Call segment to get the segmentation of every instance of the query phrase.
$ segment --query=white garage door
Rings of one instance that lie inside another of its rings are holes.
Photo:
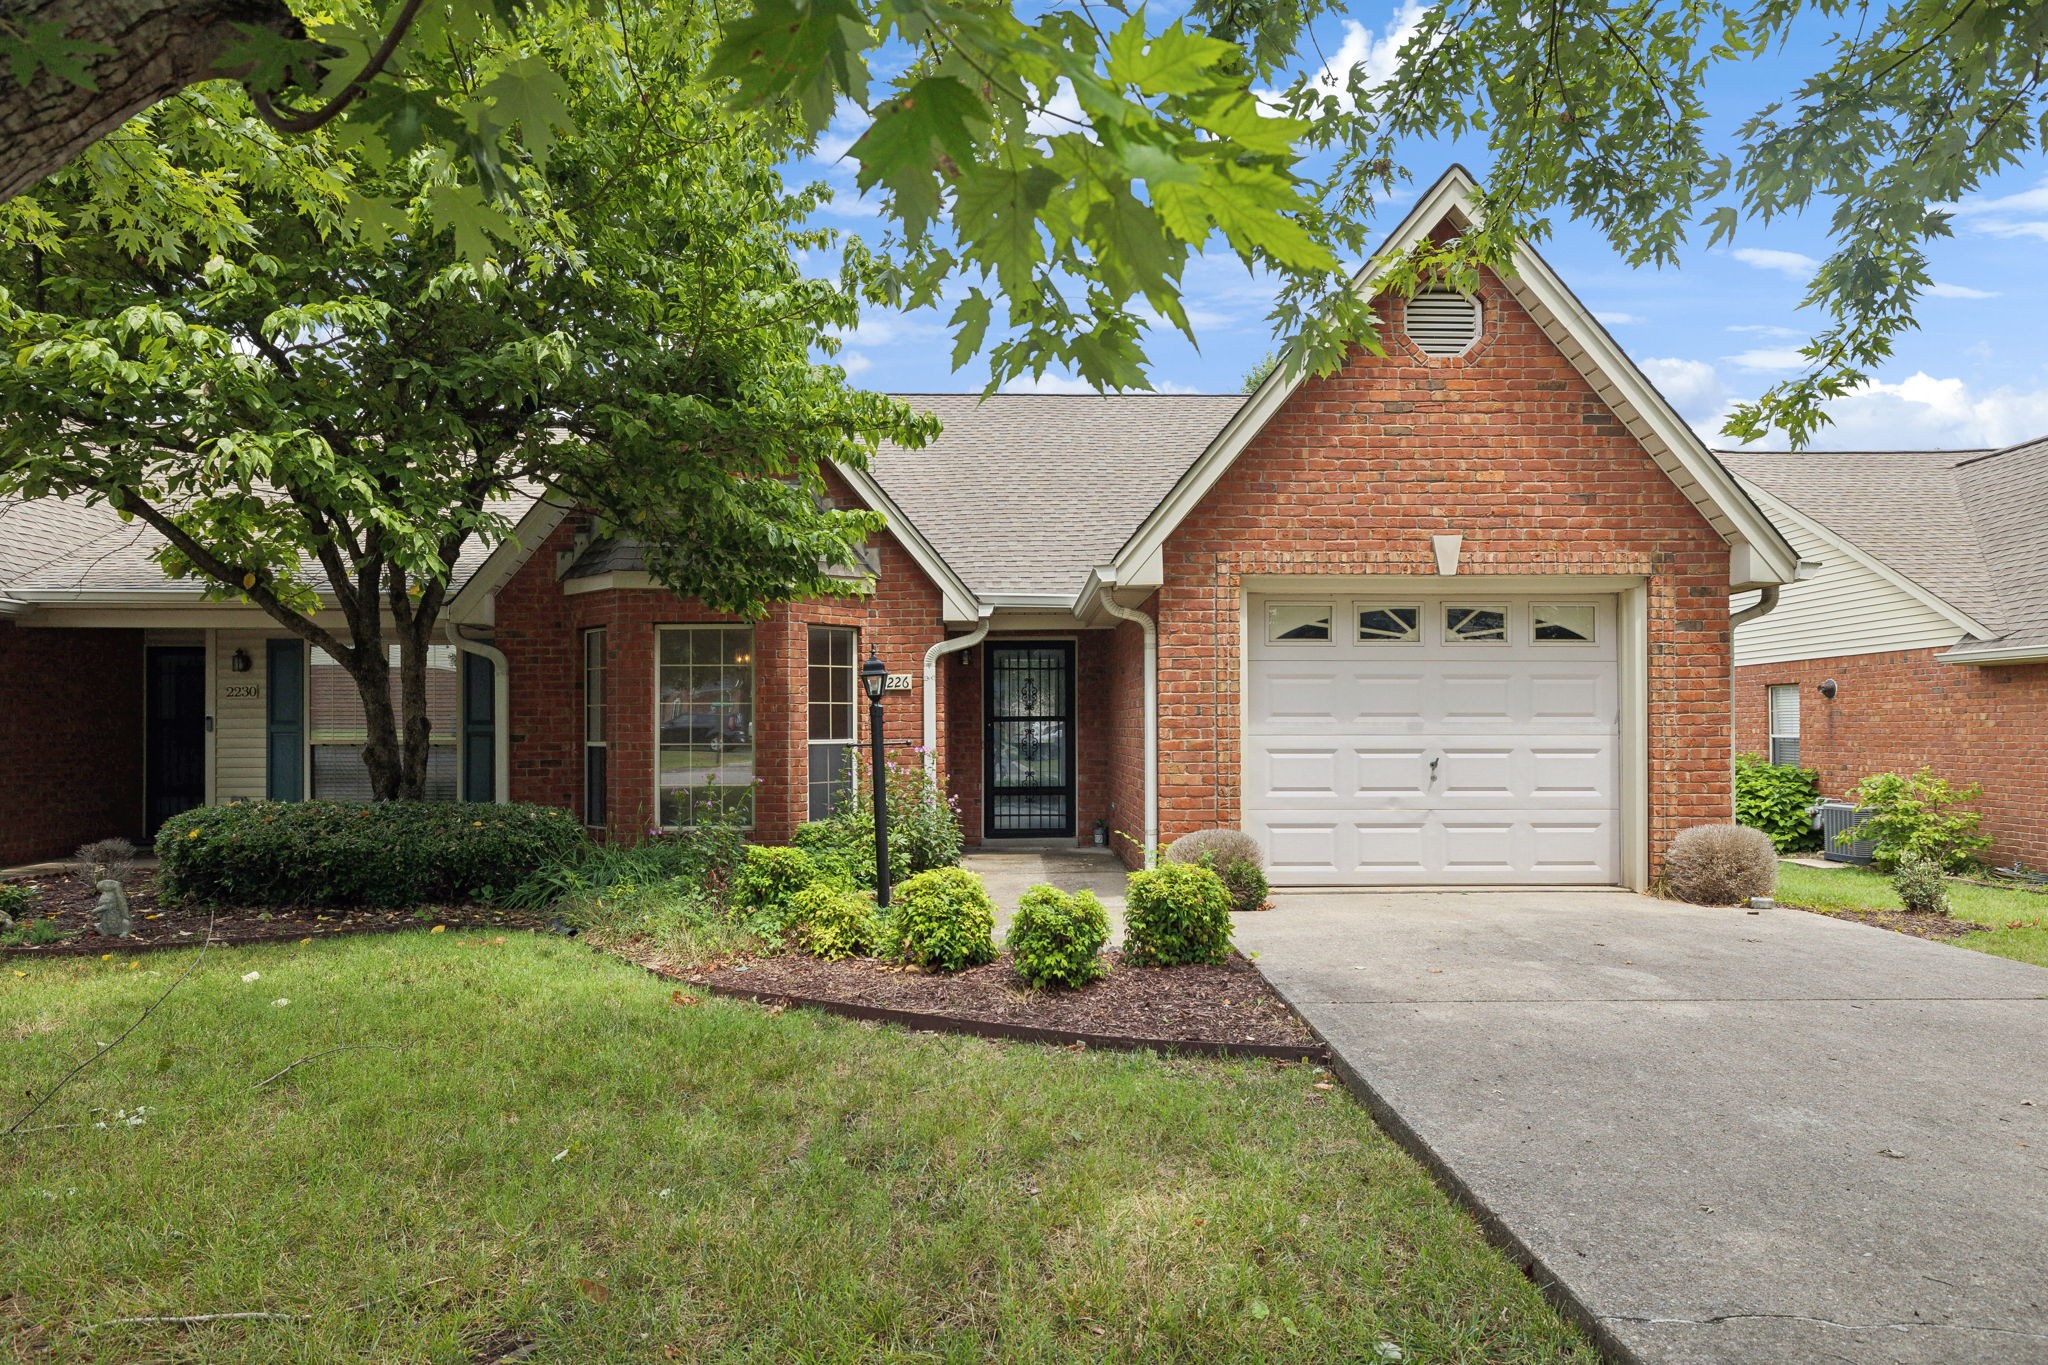
[[[1403,593],[1255,596],[1249,600],[1244,826],[1262,842],[1274,885],[1601,884],[1619,881],[1618,660],[1615,599],[1591,596],[1506,597],[1481,590],[1434,598]]]

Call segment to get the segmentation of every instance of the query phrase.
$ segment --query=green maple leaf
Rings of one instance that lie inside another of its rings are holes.
[[[977,133],[988,123],[988,112],[979,97],[953,76],[930,76],[916,82],[903,96],[884,105],[851,152],[858,162],[857,183],[863,192],[879,184],[889,190],[896,211],[910,233],[920,235],[939,207],[939,176],[942,172],[942,158],[950,160],[953,175],[973,163]]]
[[[1145,15],[1141,12],[1134,15],[1109,41],[1108,75],[1115,82],[1132,84],[1147,95],[1188,95],[1215,88],[1220,82],[1216,69],[1239,50],[1225,41],[1187,32],[1179,21],[1147,42]]]

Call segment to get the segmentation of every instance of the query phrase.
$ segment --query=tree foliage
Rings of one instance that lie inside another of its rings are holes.
[[[836,279],[807,278],[795,253],[832,247],[830,235],[801,228],[823,191],[785,188],[776,167],[805,134],[792,119],[734,111],[702,76],[710,13],[692,0],[647,0],[622,28],[589,27],[577,7],[558,7],[542,50],[572,124],[541,171],[529,162],[509,171],[511,205],[486,237],[445,211],[456,160],[429,143],[387,160],[335,130],[288,137],[267,126],[234,88],[200,87],[158,106],[41,188],[0,208],[0,496],[102,500],[160,534],[165,572],[247,600],[342,664],[356,681],[371,727],[365,758],[380,797],[420,795],[429,748],[425,672],[458,555],[507,534],[515,498],[545,491],[596,510],[608,530],[643,541],[652,571],[672,589],[748,616],[779,600],[853,591],[829,566],[853,564],[877,517],[823,506],[825,462],[861,463],[879,439],[920,440],[925,422],[810,359],[879,287],[875,261],[852,243]],[[450,49],[434,70],[446,90],[487,89],[508,54],[486,36]],[[398,744],[388,660],[397,647],[404,740]],[[329,601],[347,627],[332,630],[315,615]]]

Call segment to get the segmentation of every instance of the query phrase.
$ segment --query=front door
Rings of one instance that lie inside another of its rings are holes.
[[[988,645],[986,689],[987,728],[985,832],[988,837],[1073,837],[1074,829],[1073,643],[1067,641]]]
[[[205,801],[205,649],[198,647],[151,647],[146,655],[146,799],[147,833],[152,839],[164,821]]]

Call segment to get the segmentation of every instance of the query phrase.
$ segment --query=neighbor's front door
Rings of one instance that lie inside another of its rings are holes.
[[[1074,833],[1073,643],[1069,642],[1033,642],[988,645],[986,688],[987,730],[985,832],[990,837],[1071,837]]]
[[[205,651],[199,647],[151,647],[146,654],[146,832],[153,838],[166,819],[205,802]]]

